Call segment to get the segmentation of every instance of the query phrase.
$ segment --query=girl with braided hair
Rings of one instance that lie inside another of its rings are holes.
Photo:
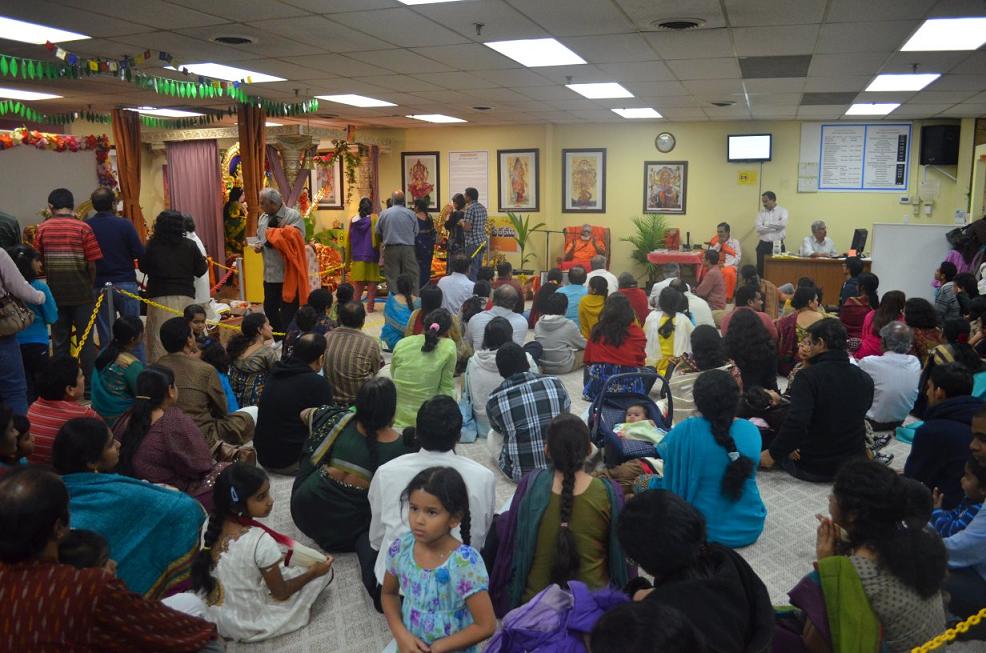
[[[467,488],[460,473],[451,467],[430,467],[419,472],[402,492],[401,501],[407,508],[410,532],[403,534],[389,546],[386,556],[386,571],[381,592],[383,610],[400,651],[429,651],[433,652],[458,651],[479,652],[479,643],[493,635],[496,623],[488,591],[488,577],[481,555],[470,546],[471,523]],[[462,543],[451,534],[457,526],[460,530]]]
[[[287,566],[291,558],[282,553],[280,546],[296,546],[290,539],[254,521],[269,516],[273,506],[269,478],[259,467],[237,462],[224,470],[215,482],[213,505],[202,549],[192,563],[191,576],[193,589],[205,596],[208,607],[206,618],[216,624],[219,632],[224,638],[248,642],[260,641],[297,630],[308,623],[312,604],[334,577],[329,575],[334,559],[329,556],[303,569]]]
[[[694,384],[693,395],[698,414],[676,425],[656,447],[656,454],[664,460],[664,477],[649,476],[638,479],[636,490],[665,489],[674,492],[696,507],[706,519],[709,541],[735,548],[747,546],[756,541],[763,529],[766,516],[766,508],[760,496],[755,477],[755,470],[761,448],[761,437],[757,428],[749,421],[736,418],[739,389],[733,377],[725,370],[713,369],[701,373]]]
[[[616,535],[615,519],[622,508],[623,490],[611,479],[594,478],[584,471],[584,463],[591,450],[587,425],[575,415],[564,413],[554,418],[548,426],[546,448],[552,469],[533,471],[519,483],[502,531],[491,578],[491,592],[499,615],[527,601],[551,584],[565,586],[569,580],[579,580],[592,589],[624,586],[630,574]]]
[[[425,315],[423,334],[403,337],[395,346],[391,363],[391,376],[398,390],[398,401],[394,425],[399,429],[415,425],[418,410],[425,401],[435,396],[442,394],[455,398],[455,385],[454,378],[457,362],[457,348],[450,335],[454,320],[447,309],[438,308]]]

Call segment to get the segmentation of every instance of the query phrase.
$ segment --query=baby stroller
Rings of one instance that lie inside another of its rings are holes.
[[[653,457],[655,453],[653,443],[621,438],[612,430],[616,424],[623,422],[627,408],[634,404],[641,404],[646,407],[648,416],[661,429],[670,430],[673,416],[673,408],[670,390],[667,380],[655,371],[640,370],[640,372],[617,374],[608,378],[602,390],[590,406],[588,424],[592,442],[604,452],[603,461],[609,467],[616,466],[628,460],[644,457]],[[662,383],[661,395],[667,397],[668,407],[666,418],[649,394],[657,379]],[[642,392],[627,391],[623,389],[635,378],[643,380]]]

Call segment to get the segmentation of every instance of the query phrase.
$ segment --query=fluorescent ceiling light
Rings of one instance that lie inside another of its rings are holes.
[[[193,74],[229,81],[238,81],[250,78],[252,83],[257,83],[281,81],[287,81],[283,78],[225,65],[213,63],[202,63],[198,64],[182,64],[182,68]],[[178,70],[171,65],[164,68],[171,70]]]
[[[928,19],[903,46],[901,51],[951,51],[976,50],[986,42],[986,17],[970,17],[966,18],[954,18]]]
[[[632,93],[619,84],[620,83],[598,83],[566,84],[567,88],[587,98],[592,99],[627,98],[634,97]]]
[[[462,119],[442,114],[418,114],[416,115],[406,115],[405,117],[417,120],[434,123],[462,123],[467,122]]]
[[[587,62],[574,52],[553,38],[544,38],[489,42],[483,44],[527,67],[539,67],[586,64]]]
[[[397,0],[401,3],[407,5],[420,5],[453,2],[462,1],[460,0]]]
[[[265,122],[265,126],[268,127],[278,127],[283,126],[283,123],[271,122]]]
[[[53,43],[57,43],[91,38],[90,36],[50,27],[0,16],[0,38],[35,44],[44,44],[49,41]]]
[[[870,92],[899,91],[917,91],[922,89],[926,86],[940,77],[939,73],[931,73],[929,74],[881,74],[876,77],[864,91]]]
[[[648,107],[646,108],[628,108],[612,109],[613,112],[626,119],[662,118],[662,115],[653,108]]]
[[[315,96],[319,99],[323,99],[332,102],[344,104],[359,107],[384,107],[397,106],[396,104],[389,102],[355,94],[341,94],[339,95],[325,95]]]
[[[0,88],[0,98],[28,101],[37,100],[44,100],[61,98],[62,96],[58,95],[7,88]]]
[[[205,114],[173,109],[162,109],[146,106],[142,106],[140,107],[126,109],[128,110],[135,111],[141,114],[163,117],[170,117],[177,118],[201,116]]]
[[[891,112],[901,105],[898,103],[855,103],[846,111],[845,115],[885,115]]]

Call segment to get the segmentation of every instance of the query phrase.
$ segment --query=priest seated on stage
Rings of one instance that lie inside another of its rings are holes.
[[[566,239],[564,256],[558,259],[558,265],[563,271],[575,266],[579,266],[589,270],[591,259],[595,256],[599,255],[608,257],[608,253],[606,241],[608,240],[608,229],[601,227],[594,227],[588,224],[583,224],[579,233],[572,227],[566,228],[565,241]]]

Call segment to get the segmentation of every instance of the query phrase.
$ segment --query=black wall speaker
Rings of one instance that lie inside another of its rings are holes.
[[[920,165],[956,165],[958,161],[960,127],[956,125],[934,125],[922,127],[921,138]]]

